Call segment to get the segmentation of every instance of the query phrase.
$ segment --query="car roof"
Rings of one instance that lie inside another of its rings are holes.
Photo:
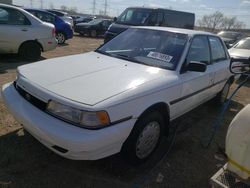
[[[241,32],[231,31],[221,31],[218,33],[234,33],[241,34]]]
[[[155,30],[164,31],[173,32],[177,33],[186,34],[190,36],[199,35],[205,35],[218,36],[214,34],[208,32],[195,30],[184,29],[178,28],[166,27],[162,27],[156,26],[158,27],[152,26],[134,26],[131,28],[139,28],[146,29]]]
[[[47,10],[42,9],[28,8],[24,8],[24,10],[37,11],[43,12],[49,14],[56,16],[56,15],[52,13],[47,11]]]

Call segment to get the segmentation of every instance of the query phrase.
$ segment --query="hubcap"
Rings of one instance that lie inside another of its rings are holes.
[[[227,83],[224,87],[221,94],[221,101],[220,102],[222,103],[226,101],[229,90],[229,84]]]
[[[56,36],[56,40],[57,39],[59,44],[62,44],[64,42],[65,38],[63,34],[62,33],[58,33]]]
[[[136,145],[136,156],[141,159],[143,159],[150,155],[151,153],[155,148],[158,142],[160,135],[160,125],[158,122],[154,121],[149,123],[148,123],[140,134],[137,140]]]

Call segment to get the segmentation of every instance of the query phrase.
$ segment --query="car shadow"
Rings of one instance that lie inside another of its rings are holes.
[[[0,57],[0,74],[3,74],[7,72],[7,70],[14,69],[18,68],[17,67],[22,65],[32,63],[36,61],[26,61],[21,59],[18,55],[14,54],[1,54]],[[45,58],[41,56],[37,61],[45,60],[47,58]]]
[[[64,43],[62,44],[58,44],[57,48],[58,47],[62,47],[70,45],[68,43]]]
[[[217,143],[223,147],[227,128],[232,119],[243,106],[242,104],[233,101],[223,120],[222,125],[219,127],[212,144],[209,148],[205,148],[203,144],[210,135],[213,122],[218,115],[221,109],[214,106],[214,102],[209,101],[171,123],[170,128],[170,135],[164,138],[157,149],[155,154],[146,163],[136,166],[134,166],[124,160],[122,156],[118,154],[96,161],[77,161],[65,159],[55,154],[37,141],[27,132],[22,129],[17,130],[6,135],[0,136],[0,181],[7,182],[12,181],[11,187],[95,187],[143,187],[154,187],[160,184],[169,187],[181,187],[185,184],[188,187],[208,187],[208,179],[216,170],[216,166],[219,162],[214,159],[214,154],[217,150]]]

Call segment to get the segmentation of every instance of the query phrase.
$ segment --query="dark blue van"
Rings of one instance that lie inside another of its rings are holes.
[[[73,38],[73,30],[70,24],[66,22],[59,17],[54,14],[51,13],[47,11],[38,9],[24,9],[35,16],[41,20],[45,22],[48,22],[54,24],[56,29],[56,38],[58,42],[58,44],[62,44],[67,40],[71,38]]]
[[[117,18],[114,19],[114,23],[110,26],[108,30],[105,34],[105,42],[109,41],[111,39],[131,26],[153,26],[174,27],[179,28],[192,29],[194,28],[195,20],[195,15],[192,13],[178,11],[166,9],[158,8],[133,7],[129,7]]]

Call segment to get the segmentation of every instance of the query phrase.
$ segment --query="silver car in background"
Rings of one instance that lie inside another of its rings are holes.
[[[55,37],[55,29],[54,25],[42,21],[35,17],[31,14],[20,8],[8,5],[0,4],[0,54],[13,53],[18,53],[23,59],[30,60],[36,60],[40,58],[42,52],[52,50],[56,48],[57,44]]]
[[[231,48],[229,50],[230,56],[233,58],[238,59],[236,58],[241,59],[246,59],[250,58],[250,37],[246,37],[248,38],[245,38],[241,40],[237,43]]]

